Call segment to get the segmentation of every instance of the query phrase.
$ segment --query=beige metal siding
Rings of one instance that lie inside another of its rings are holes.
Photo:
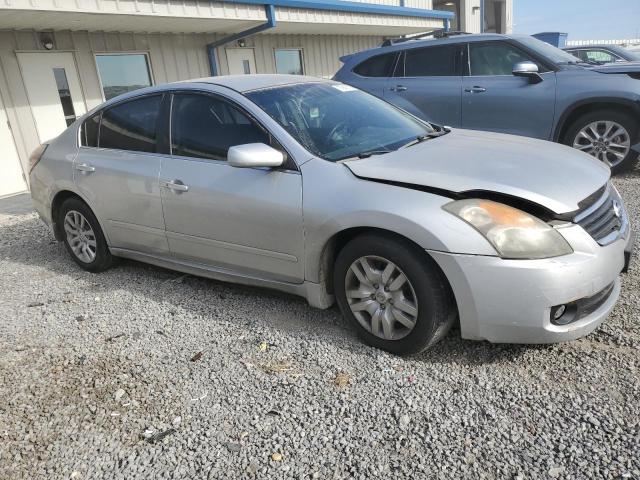
[[[148,52],[155,85],[193,78],[205,77],[210,75],[206,45],[220,38],[220,34],[149,34],[57,31],[51,33],[57,51],[74,51],[85,103],[88,110],[102,103],[103,98],[95,61],[95,53],[118,52]],[[339,57],[344,55],[376,46],[381,43],[383,37],[373,36],[322,35],[291,35],[264,34],[246,38],[246,46],[254,48],[258,73],[275,73],[275,63],[274,52],[276,48],[303,48],[304,74],[327,78],[331,77],[340,66]],[[38,137],[16,56],[16,51],[44,51],[37,31],[0,31],[0,92],[5,100],[7,112],[23,167],[27,169],[28,155],[38,144]],[[221,74],[228,74],[224,45],[216,50]]]

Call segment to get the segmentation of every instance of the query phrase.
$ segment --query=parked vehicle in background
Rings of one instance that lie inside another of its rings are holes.
[[[620,292],[619,273],[627,268],[634,239],[623,202],[609,181],[610,169],[581,152],[542,141],[492,133],[451,130],[429,124],[369,94],[340,83],[292,75],[224,76],[147,88],[117,97],[75,122],[61,136],[34,152],[30,181],[34,206],[80,267],[95,272],[108,268],[116,255],[216,279],[269,287],[304,296],[315,307],[328,308],[336,299],[344,315],[367,343],[400,354],[419,352],[441,338],[458,317],[463,338],[500,342],[541,343],[571,340],[593,331],[612,310]]]
[[[600,64],[622,62],[640,62],[640,53],[632,51],[620,46],[603,44],[601,45],[575,46],[562,48],[563,50],[586,62]]]
[[[568,53],[530,36],[487,34],[440,34],[435,38],[389,41],[383,46],[343,57],[344,64],[334,78],[372,93],[424,119],[442,125],[515,134],[564,143],[594,156],[609,165],[614,173],[631,169],[638,161],[638,147],[633,148],[640,140],[640,64],[592,65],[585,63]]]

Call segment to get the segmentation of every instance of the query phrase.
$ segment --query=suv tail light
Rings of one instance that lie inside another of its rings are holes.
[[[32,152],[29,158],[29,172],[31,172],[40,160],[42,157],[48,145],[49,144],[41,144]]]

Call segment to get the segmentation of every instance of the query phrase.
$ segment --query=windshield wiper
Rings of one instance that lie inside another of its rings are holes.
[[[429,139],[436,138],[445,135],[450,132],[450,130],[446,130],[442,130],[437,132],[430,132],[416,137],[411,141],[399,148],[405,148],[410,147],[417,144]]]
[[[359,154],[355,155],[360,159],[368,158],[374,155],[380,155],[388,153],[392,151],[393,150],[383,149],[378,149],[376,150],[371,150],[359,153]]]

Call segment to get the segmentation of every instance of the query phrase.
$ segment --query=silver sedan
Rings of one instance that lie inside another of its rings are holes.
[[[328,308],[335,302],[367,343],[400,354],[417,353],[442,338],[457,320],[463,338],[501,342],[537,343],[572,340],[593,331],[612,310],[620,291],[620,274],[628,265],[633,237],[622,200],[609,181],[610,169],[584,153],[553,143],[507,135],[451,129],[427,123],[377,98],[341,83],[300,76],[255,75],[210,78],[143,89],[114,98],[85,115],[54,140],[38,148],[32,155],[31,192],[38,212],[80,267],[95,272],[109,268],[118,256],[220,280],[267,287],[304,296],[313,307]]]

